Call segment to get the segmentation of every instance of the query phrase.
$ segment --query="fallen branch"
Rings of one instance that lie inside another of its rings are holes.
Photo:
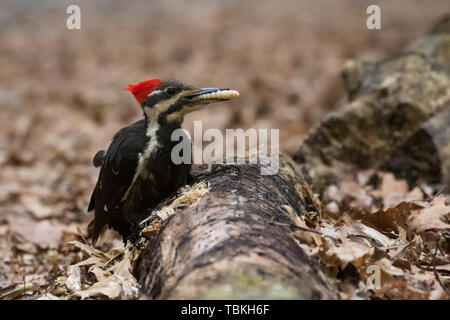
[[[237,167],[227,167],[223,170],[204,176],[181,194],[165,203],[152,213],[157,216],[163,210],[172,212],[163,223],[162,229],[149,239],[142,238],[135,249],[135,273],[141,285],[142,292],[155,299],[246,298],[332,299],[337,297],[328,281],[320,272],[319,262],[307,256],[292,237],[290,228],[283,225],[292,225],[290,214],[296,214],[313,227],[319,216],[319,211],[308,185],[301,176],[295,172],[294,164],[284,157],[279,175],[260,175],[260,165],[244,165]],[[196,189],[207,185],[207,191],[198,193]],[[175,208],[173,203],[191,203]],[[191,194],[200,194],[199,198],[193,199]]]

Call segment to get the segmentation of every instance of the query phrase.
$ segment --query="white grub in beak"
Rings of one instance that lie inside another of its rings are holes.
[[[203,94],[202,94],[195,97],[196,100],[201,100],[220,99],[231,99],[239,96],[239,92],[235,90],[220,90],[212,92]]]

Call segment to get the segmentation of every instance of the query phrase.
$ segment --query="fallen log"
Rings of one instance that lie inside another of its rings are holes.
[[[350,102],[341,110],[328,115],[319,126],[312,130],[293,158],[305,167],[313,181],[313,185],[319,192],[330,183],[337,183],[345,176],[361,169],[382,169],[394,172],[398,177],[407,179],[411,186],[423,183],[438,185],[436,189],[450,188],[449,150],[450,140],[449,120],[450,100],[450,37],[447,17],[432,29],[433,33],[413,43],[397,56],[373,63],[352,60],[347,62],[343,71],[343,75]]]
[[[397,178],[401,178],[407,180],[410,186],[418,185],[425,183],[435,187],[434,189],[439,192],[450,193],[450,107],[444,111],[440,112],[423,124],[421,128],[408,139],[400,148],[389,155],[381,166],[382,170],[393,172]]]
[[[178,195],[162,204],[151,216],[162,222],[161,230],[153,229],[154,223],[143,230],[143,236],[134,248],[135,274],[141,286],[142,293],[153,299],[248,299],[252,298],[273,299],[333,299],[338,297],[328,279],[321,273],[318,261],[308,257],[298,245],[291,234],[295,230],[294,217],[300,217],[308,227],[314,228],[320,219],[320,210],[305,178],[297,172],[295,163],[283,156],[278,175],[260,175],[261,164],[222,167],[219,171],[210,173],[202,166],[197,172],[198,177],[193,185],[187,187]]]
[[[394,173],[398,178],[402,178],[407,180],[411,186],[423,183],[436,185],[436,189],[450,194],[450,101],[447,99],[438,112],[427,121],[412,135],[406,141],[400,148],[389,155],[381,166],[383,170],[390,171]],[[445,16],[432,28],[429,36],[414,43],[406,49],[406,52],[421,54],[428,59],[435,65],[442,69],[447,69],[447,76],[450,76],[449,67],[450,69],[450,15]]]

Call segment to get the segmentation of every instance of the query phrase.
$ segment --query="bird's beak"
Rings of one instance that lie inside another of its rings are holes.
[[[204,88],[200,89],[192,89],[184,93],[181,98],[181,107],[177,110],[172,110],[171,114],[167,115],[167,120],[170,122],[175,121],[182,122],[183,118],[185,115],[194,111],[202,109],[205,105],[216,102],[225,101],[239,96],[239,91],[222,88]]]
[[[183,97],[190,104],[207,104],[215,102],[225,101],[239,96],[239,92],[235,90],[232,90],[224,88],[202,88],[190,92]]]

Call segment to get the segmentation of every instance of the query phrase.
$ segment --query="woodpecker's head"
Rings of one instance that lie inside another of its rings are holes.
[[[225,101],[240,95],[237,91],[221,88],[206,88],[198,89],[174,79],[152,79],[135,84],[129,84],[127,90],[131,91],[135,98],[141,106],[147,118],[151,121],[156,121],[160,124],[169,124],[182,123],[185,115],[193,111],[201,109],[205,105],[215,102]]]

